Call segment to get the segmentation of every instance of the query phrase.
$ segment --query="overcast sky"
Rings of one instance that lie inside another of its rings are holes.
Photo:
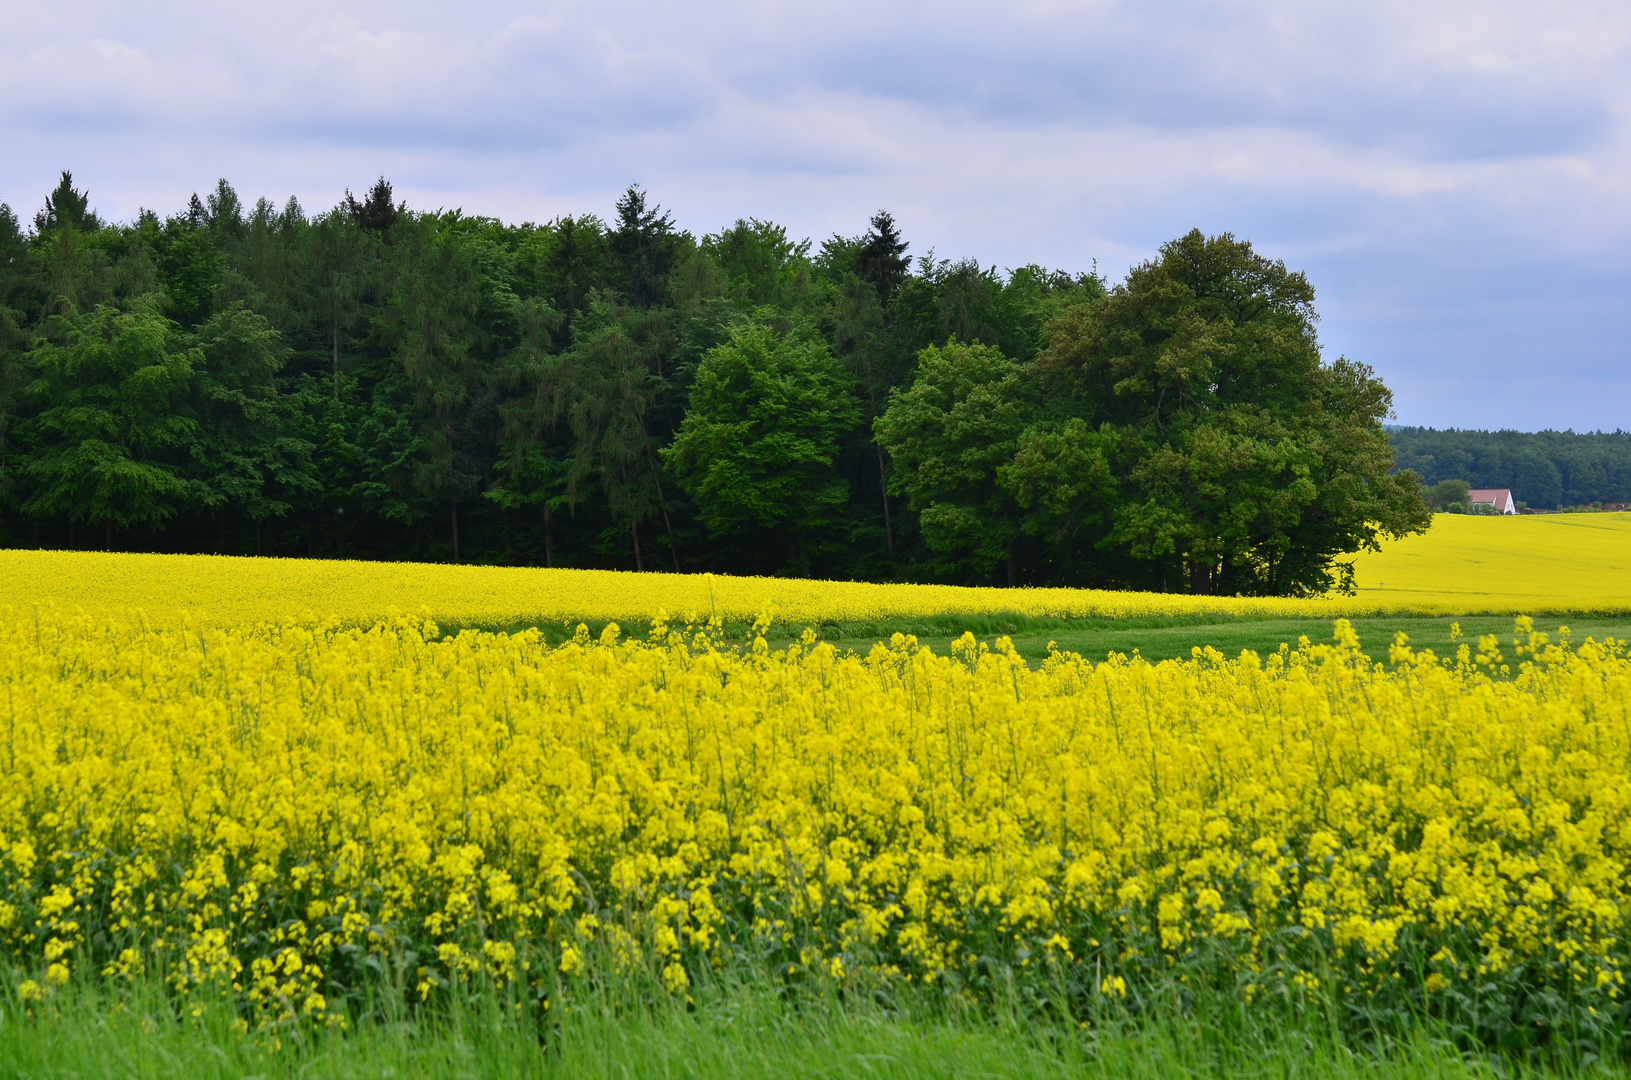
[[[618,190],[636,180],[693,232],[711,231],[742,215],[776,220],[801,237],[859,233],[876,208],[893,210],[915,253],[1103,272],[1113,280],[1188,228],[1232,232],[1312,276],[1326,351],[1372,364],[1394,390],[1399,421],[1440,426],[1631,430],[1631,5],[1575,2],[997,3],[536,3],[82,2],[7,0],[0,7],[0,196],[28,220],[65,166],[104,216],[128,220],[143,205],[171,213],[224,175],[246,199],[298,197],[311,210],[387,175],[410,205],[541,221],[563,212],[609,214]]]

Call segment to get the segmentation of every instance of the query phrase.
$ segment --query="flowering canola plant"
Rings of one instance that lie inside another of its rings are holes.
[[[1624,613],[1631,610],[1631,513],[1582,513],[1526,516],[1437,515],[1427,533],[1384,542],[1380,551],[1354,557],[1359,598],[1395,610],[1459,615],[1477,613],[1516,614]]]
[[[398,611],[428,610],[442,623],[487,627],[585,620],[645,620],[657,609],[746,624],[766,610],[795,631],[804,626],[957,616],[1025,616],[1046,618],[1212,616],[1347,618],[1384,614],[1631,614],[1631,513],[1505,518],[1439,515],[1429,533],[1384,544],[1382,552],[1356,556],[1357,596],[1316,598],[1218,597],[1058,588],[1004,589],[556,569],[58,551],[0,551],[0,608],[56,607],[130,619],[188,614],[196,621],[220,625],[338,621],[364,628]]]
[[[1190,661],[1088,660],[1060,652],[1033,669],[1002,638],[989,647],[967,636],[941,656],[900,635],[859,655],[813,638],[773,652],[761,636],[731,645],[713,624],[671,626],[660,616],[641,640],[610,627],[551,648],[537,631],[443,635],[428,621],[398,617],[365,628],[292,622],[239,627],[34,611],[0,619],[0,948],[28,999],[46,999],[70,979],[165,978],[178,994],[228,987],[252,1024],[340,1016],[380,990],[429,1001],[456,985],[506,987],[544,1005],[584,982],[638,972],[675,995],[746,957],[822,979],[904,980],[978,998],[998,979],[1084,1010],[1207,990],[1260,1004],[1317,998],[1357,1017],[1437,1011],[1468,1020],[1481,1033],[1623,1023],[1631,843],[1631,656],[1616,642],[1552,643],[1521,624],[1508,643],[1489,636],[1443,659],[1398,640],[1383,663],[1368,660],[1342,621],[1332,643],[1233,658],[1198,649]]]

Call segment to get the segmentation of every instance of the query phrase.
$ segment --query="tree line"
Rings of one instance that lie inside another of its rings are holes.
[[[1440,430],[1422,427],[1390,427],[1389,432],[1400,466],[1415,470],[1429,486],[1459,480],[1474,488],[1511,489],[1514,498],[1533,508],[1553,509],[1605,502],[1631,502],[1631,434],[1622,431],[1584,433],[1549,431],[1530,433],[1514,431]]]
[[[225,181],[175,215],[103,222],[67,171],[28,227],[0,203],[0,544],[23,546],[393,559],[1266,594],[1319,592],[1350,580],[1340,556],[1430,521],[1415,475],[1397,471],[1383,425],[1392,398],[1367,367],[1320,355],[1310,283],[1231,236],[1184,235],[1111,288],[1099,275],[911,256],[890,214],[879,211],[861,233],[812,244],[756,218],[696,237],[632,185],[605,220],[591,214],[517,225],[455,211],[410,211],[385,180],[314,215],[296,202],[244,204]]]

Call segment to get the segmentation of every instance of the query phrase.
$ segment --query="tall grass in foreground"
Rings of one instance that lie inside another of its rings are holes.
[[[1421,1028],[1401,1042],[1357,1050],[1317,1028],[1238,1023],[1239,1017],[1196,1015],[1182,1021],[1083,1028],[1022,1021],[1017,1014],[949,1014],[920,999],[880,1003],[815,993],[793,1001],[766,992],[767,986],[737,986],[699,1001],[694,1008],[611,993],[583,1001],[539,1026],[485,1002],[456,1001],[416,1019],[374,1019],[344,1030],[292,1025],[277,1039],[244,1035],[234,1010],[223,1001],[196,1002],[178,1016],[171,996],[155,989],[114,997],[95,987],[76,988],[57,997],[49,1007],[27,1010],[11,995],[0,1006],[0,1079],[148,1078],[349,1080],[355,1078],[571,1077],[575,1080],[713,1077],[1027,1078],[1064,1076],[1126,1080],[1191,1077],[1413,1080],[1518,1076],[1610,1076],[1624,1073],[1552,1062],[1537,1071],[1495,1058],[1462,1055]]]

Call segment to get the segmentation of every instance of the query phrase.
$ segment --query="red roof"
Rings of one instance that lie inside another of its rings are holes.
[[[1513,503],[1510,489],[1471,489],[1469,493],[1469,502],[1474,503],[1488,503],[1503,508]]]

